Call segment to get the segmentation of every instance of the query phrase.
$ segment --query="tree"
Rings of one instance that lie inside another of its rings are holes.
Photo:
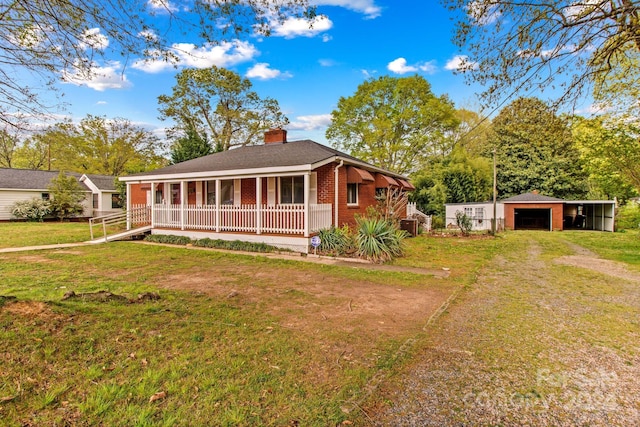
[[[446,155],[451,148],[451,141],[448,135],[457,126],[458,122],[452,102],[445,96],[436,97],[432,92],[430,84],[421,76],[398,78],[387,76],[368,80],[358,86],[355,94],[347,98],[341,96],[336,110],[332,111],[332,122],[326,132],[327,139],[331,141],[333,146],[380,167],[403,174],[407,174],[420,168],[427,158],[434,155]]]
[[[124,173],[130,173],[144,171],[161,165],[166,162],[158,153],[163,151],[164,146],[155,135],[133,124],[129,120],[121,118],[110,119],[89,115],[80,122],[77,129],[83,143],[80,147],[79,155],[77,161],[80,167],[77,171],[118,176]]]
[[[281,112],[277,101],[271,98],[260,98],[257,93],[251,90],[252,86],[251,82],[232,71],[213,66],[206,69],[186,69],[177,74],[177,84],[173,87],[172,94],[159,96],[161,119],[172,119],[177,123],[172,130],[172,134],[198,130],[199,136],[210,140],[216,151],[224,151],[236,146],[252,145],[260,142],[266,129],[288,125],[288,120]]]
[[[12,168],[13,161],[16,150],[19,145],[19,142],[15,135],[10,134],[8,131],[3,129],[4,130],[0,130],[0,167],[8,168]]]
[[[138,57],[175,61],[176,57],[172,49],[172,42],[165,35],[198,35],[198,46],[209,45],[234,38],[243,33],[269,34],[274,23],[281,22],[288,16],[305,17],[311,25],[315,17],[315,9],[308,6],[307,0],[289,0],[282,2],[266,0],[226,0],[211,2],[207,0],[192,0],[187,7],[176,9],[168,1],[124,0],[70,0],[63,2],[47,0],[17,1],[9,0],[0,4],[0,122],[17,125],[14,114],[17,110],[28,115],[38,115],[54,108],[37,96],[36,91],[27,85],[25,81],[37,79],[51,87],[58,78],[77,74],[92,75],[97,59],[120,57],[125,63]],[[24,75],[24,80],[15,77]],[[34,87],[42,86],[35,82]]]
[[[434,215],[444,217],[444,203],[456,203],[475,202],[488,200],[492,191],[492,170],[489,161],[485,158],[471,155],[463,146],[457,146],[446,158],[435,158],[412,178],[416,189],[411,196],[412,200],[418,204],[423,212]]]
[[[640,52],[640,6],[634,0],[598,0],[578,1],[570,0],[524,1],[490,0],[442,0],[449,8],[457,13],[456,31],[454,40],[457,45],[471,54],[463,58],[460,69],[468,73],[470,80],[478,82],[487,88],[483,95],[486,102],[493,105],[509,97],[515,90],[528,91],[533,88],[542,89],[550,87],[561,91],[557,102],[574,101],[594,88],[594,82],[605,82],[619,66],[630,59],[637,60]],[[638,87],[638,72],[631,74],[626,81],[631,86]],[[607,89],[607,85],[595,84],[596,93]]]
[[[211,154],[213,150],[206,137],[201,137],[196,130],[189,128],[191,129],[187,129],[186,134],[175,142],[171,149],[171,163],[174,164]]]
[[[85,192],[74,176],[68,175],[61,171],[57,177],[52,180],[48,188],[51,198],[49,206],[53,214],[62,221],[66,218],[77,215],[82,213],[84,209],[82,203],[85,198]]]
[[[548,196],[571,199],[581,199],[587,194],[586,175],[582,169],[579,152],[575,145],[566,119],[557,116],[549,106],[536,98],[520,98],[504,108],[493,121],[493,133],[488,150],[495,148],[498,167],[497,188],[500,197],[507,197],[536,190]]]
[[[16,151],[14,161],[15,167],[50,170],[71,170],[75,172],[113,175],[118,176],[124,173],[140,172],[167,164],[161,154],[165,145],[153,134],[123,118],[108,119],[104,117],[88,115],[76,125],[68,121],[55,124],[25,141]]]
[[[611,199],[616,197],[623,203],[640,192],[640,145],[638,141],[640,137],[640,128],[616,118],[603,116],[592,119],[574,118],[572,130],[585,170],[589,175],[590,197]]]
[[[491,131],[491,121],[487,118],[483,118],[476,112],[465,109],[459,109],[454,113],[459,121],[459,125],[452,131],[451,137],[452,143],[454,147],[460,146],[464,147],[467,152],[476,156],[480,155],[485,148]]]

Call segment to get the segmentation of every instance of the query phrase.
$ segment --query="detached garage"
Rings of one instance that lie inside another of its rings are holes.
[[[615,201],[597,201],[593,200],[571,201],[545,196],[535,193],[527,193],[502,200],[504,207],[505,228],[515,230],[556,230],[579,229],[606,231],[614,232]]]

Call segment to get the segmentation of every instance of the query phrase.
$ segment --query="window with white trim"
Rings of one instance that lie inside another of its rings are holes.
[[[465,207],[464,210],[464,215],[471,219],[472,217],[473,219],[473,208],[469,207]]]
[[[234,205],[234,180],[221,180],[220,185],[221,192],[220,197],[220,203],[226,205]],[[215,195],[215,189],[214,192]]]
[[[293,176],[289,177],[280,177],[280,203],[285,204],[300,204],[304,203],[304,176]]]
[[[358,203],[358,184],[354,183],[348,183],[347,186],[347,204],[350,205],[357,205]]]
[[[475,211],[475,219],[477,220],[478,224],[482,224],[482,222],[484,219],[484,208],[476,208]]]

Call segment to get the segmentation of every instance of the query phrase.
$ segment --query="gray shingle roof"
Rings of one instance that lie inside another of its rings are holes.
[[[209,155],[151,171],[130,175],[135,176],[193,173],[215,171],[221,171],[255,169],[270,167],[282,167],[312,164],[338,156],[356,162],[365,163],[358,159],[334,149],[310,140],[288,142],[283,144],[269,144],[243,147]]]
[[[11,189],[34,190],[46,190],[50,184],[51,180],[58,176],[59,172],[57,171],[49,171],[21,169],[0,168],[0,188]],[[68,175],[73,175],[78,179],[82,175],[73,173],[68,173]],[[81,184],[83,188],[88,189],[85,185]]]
[[[115,182],[115,177],[111,175],[107,175],[85,174],[101,191],[116,191]]]
[[[59,171],[50,171],[23,169],[0,168],[0,189],[32,190],[47,191],[52,179],[56,178],[59,174]],[[115,191],[115,184],[113,176],[105,175],[86,174],[88,178],[102,191]],[[70,175],[78,179],[83,175],[79,173],[67,172],[66,175]],[[84,190],[91,190],[83,183],[79,183]]]
[[[514,196],[501,200],[501,202],[511,203],[526,202],[542,202],[540,203],[549,202],[564,202],[563,199],[547,196],[535,193],[525,193],[518,195]]]

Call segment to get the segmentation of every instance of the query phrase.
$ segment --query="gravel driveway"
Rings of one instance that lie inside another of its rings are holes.
[[[513,244],[513,250],[497,258],[482,272],[473,286],[463,291],[444,314],[428,330],[428,336],[415,358],[416,362],[398,378],[381,386],[375,399],[366,409],[371,424],[383,426],[547,426],[640,426],[640,275],[627,269],[623,264],[604,260],[583,248],[566,242],[566,247],[574,254],[555,258],[534,234],[523,234]]]

